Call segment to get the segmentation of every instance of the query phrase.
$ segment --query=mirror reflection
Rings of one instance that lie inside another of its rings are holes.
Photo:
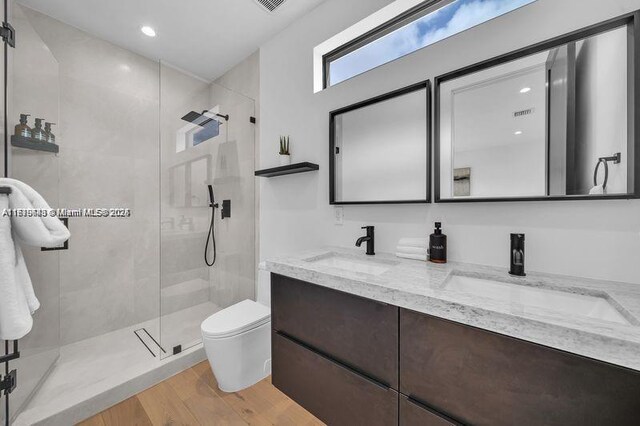
[[[590,196],[625,194],[633,192],[629,154],[632,144],[627,119],[633,108],[632,90],[628,90],[628,78],[632,77],[632,60],[628,56],[628,35],[626,26],[615,29],[495,66],[444,80],[439,86],[439,165],[440,199]]]
[[[331,113],[331,172],[332,178],[331,203],[336,204],[365,203],[389,203],[428,202],[427,173],[428,167],[427,144],[428,136],[428,84],[425,82]]]

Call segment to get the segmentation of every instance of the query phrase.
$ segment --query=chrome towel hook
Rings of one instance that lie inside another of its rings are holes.
[[[602,185],[603,191],[607,187],[609,171],[608,166],[608,162],[612,162],[615,164],[621,163],[621,153],[619,152],[609,157],[601,157],[599,158],[594,171],[594,179],[593,177],[594,186],[598,186],[597,179],[599,168],[602,163],[604,166],[604,170],[605,174],[604,181]]]

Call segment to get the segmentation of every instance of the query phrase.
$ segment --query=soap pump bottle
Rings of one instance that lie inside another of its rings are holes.
[[[55,139],[55,135],[52,133],[51,128],[52,125],[55,125],[55,123],[47,122],[45,122],[44,130],[45,134],[45,138],[46,142],[54,144],[56,143]]]
[[[434,233],[430,235],[429,242],[429,260],[434,263],[447,263],[447,236],[442,233],[441,226],[441,222],[435,222],[435,228]]]
[[[42,118],[36,118],[34,127],[32,131],[32,137],[35,141],[40,142],[46,142],[46,136],[44,131],[42,127]]]
[[[31,138],[32,136],[32,132],[31,128],[27,125],[27,119],[29,115],[30,114],[20,114],[20,122],[19,124],[15,126],[15,135],[18,136],[25,138]]]

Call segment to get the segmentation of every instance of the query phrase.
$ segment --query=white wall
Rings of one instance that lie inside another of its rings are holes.
[[[340,148],[340,153],[336,157],[336,200],[347,201],[425,200],[426,195],[426,173],[427,153],[426,134],[427,130],[426,89],[414,92],[342,114],[336,117],[336,146]]]
[[[468,167],[471,169],[470,184],[470,197],[539,196],[544,195],[546,191],[545,168],[545,159],[544,145],[535,142],[530,142],[499,146],[491,146],[475,150],[466,150],[455,153],[455,169]]]
[[[640,283],[640,269],[637,264],[640,247],[640,201],[611,201],[445,204],[422,206],[346,206],[344,226],[333,225],[333,208],[328,203],[328,111],[429,78],[458,68],[629,12],[640,7],[639,0],[600,1],[596,0],[541,0],[314,95],[313,90],[313,47],[386,4],[389,0],[329,0],[295,23],[261,48],[261,163],[265,167],[277,164],[277,141],[280,134],[291,134],[295,161],[312,161],[320,164],[320,172],[261,180],[260,237],[261,260],[282,253],[329,244],[352,246],[364,225],[376,225],[377,251],[392,252],[400,236],[428,236],[435,220],[441,220],[449,239],[449,259],[507,267],[509,233],[515,231],[527,233],[527,267],[532,270]]]
[[[586,40],[578,46],[576,69],[576,120],[577,124],[576,143],[579,155],[577,159],[579,192],[587,194],[593,185],[593,172],[599,158],[612,155],[617,152],[622,152],[622,162],[618,164],[609,163],[609,177],[606,191],[610,194],[627,192],[627,95],[627,31],[622,28]],[[598,181],[601,185],[605,179],[602,165]]]

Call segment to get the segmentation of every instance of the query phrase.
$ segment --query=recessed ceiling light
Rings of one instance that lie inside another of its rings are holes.
[[[523,132],[519,130],[514,133],[516,135],[522,135]]]
[[[527,92],[531,91],[531,88],[530,87],[525,87],[520,90],[520,93],[529,93]]]
[[[151,37],[155,37],[156,36],[156,32],[152,27],[148,26],[142,26],[141,28],[141,32],[147,36]]]

